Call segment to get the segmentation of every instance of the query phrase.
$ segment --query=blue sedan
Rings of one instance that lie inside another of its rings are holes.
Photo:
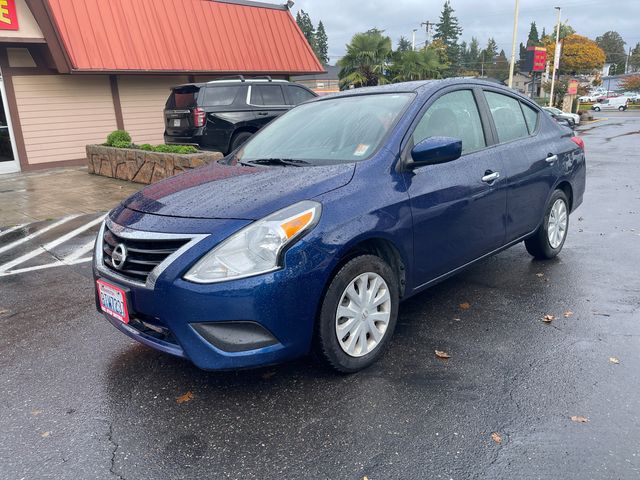
[[[315,351],[324,363],[342,372],[355,372],[377,361],[391,340],[401,302],[486,257],[523,241],[529,253],[539,259],[552,259],[563,249],[571,214],[582,203],[586,171],[583,141],[555,122],[534,103],[510,89],[479,80],[457,79],[408,83],[361,89],[314,100],[295,108],[267,126],[235,152],[219,162],[149,186],[110,212],[97,238],[94,265],[97,307],[117,329],[145,345],[185,358],[204,369],[234,369],[281,362]]]

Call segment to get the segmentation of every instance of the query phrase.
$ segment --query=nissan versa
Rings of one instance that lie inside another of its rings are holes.
[[[571,214],[583,201],[586,168],[583,142],[528,99],[509,89],[481,80],[452,79],[358,89],[304,103],[272,122],[224,160],[144,188],[110,213],[100,231],[95,252],[96,306],[116,328],[145,345],[188,359],[203,369],[233,369],[280,362],[315,351],[320,359],[341,372],[356,372],[377,360],[392,338],[400,302],[483,258],[523,241],[534,258],[554,258],[564,246]]]

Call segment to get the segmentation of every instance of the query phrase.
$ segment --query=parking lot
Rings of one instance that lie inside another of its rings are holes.
[[[0,478],[180,478],[435,479],[631,479],[640,477],[640,350],[640,150],[640,112],[596,114],[600,121],[581,127],[588,161],[588,183],[584,203],[571,218],[569,235],[562,254],[555,261],[535,262],[520,245],[486,260],[402,304],[394,341],[383,359],[362,373],[345,377],[319,368],[311,359],[255,370],[210,373],[198,370],[189,363],[136,344],[118,332],[95,311],[90,259],[92,240],[104,213],[66,216],[0,231]],[[435,349],[451,354],[448,360],[436,358]],[[546,314],[555,316],[550,323],[542,322]]]

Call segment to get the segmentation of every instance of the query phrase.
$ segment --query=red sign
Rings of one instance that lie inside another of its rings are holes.
[[[528,47],[527,49],[533,56],[533,67],[532,71],[537,72],[546,70],[547,53],[546,48],[542,47]]]
[[[18,30],[19,28],[15,0],[0,0],[0,30]]]
[[[576,95],[578,91],[578,87],[579,83],[577,80],[571,80],[569,83],[567,93],[569,95]]]

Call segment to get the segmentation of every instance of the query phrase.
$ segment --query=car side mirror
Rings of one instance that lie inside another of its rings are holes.
[[[412,168],[419,166],[437,164],[449,162],[460,158],[462,154],[462,140],[450,137],[430,137],[416,144],[411,151],[411,158],[408,165]]]

